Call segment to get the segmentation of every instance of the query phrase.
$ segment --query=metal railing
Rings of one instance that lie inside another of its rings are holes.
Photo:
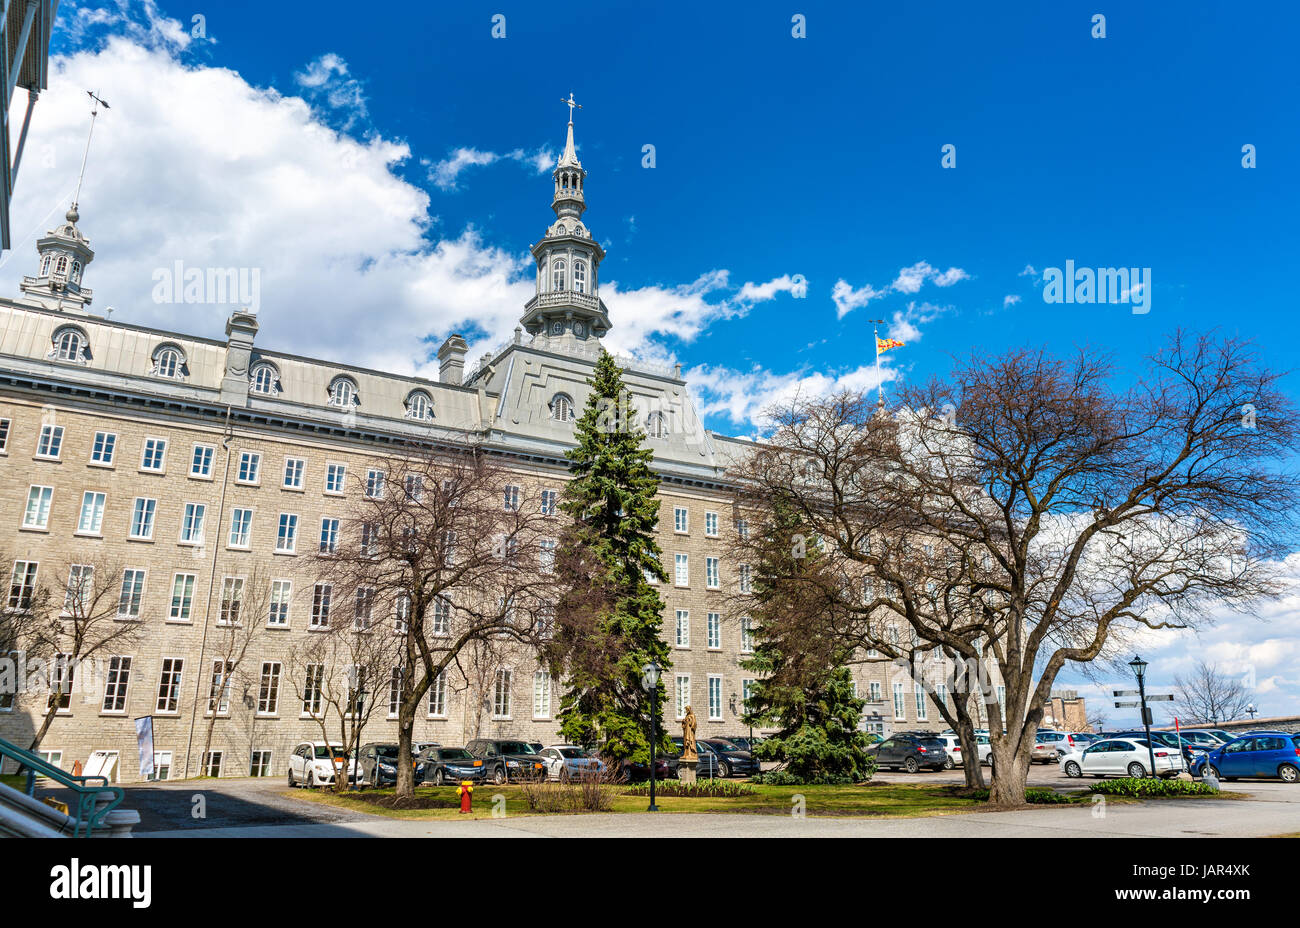
[[[50,763],[40,756],[0,739],[0,769],[4,758],[13,758],[19,765],[19,771],[26,771],[25,795],[34,798],[35,781],[38,774],[46,777],[75,792],[77,801],[69,806],[69,815],[74,820],[73,837],[89,837],[94,830],[105,827],[105,817],[123,801],[124,791],[119,787],[110,785],[106,776],[75,776]],[[110,797],[106,802],[101,798],[107,792]],[[89,781],[100,781],[100,785],[91,785]]]

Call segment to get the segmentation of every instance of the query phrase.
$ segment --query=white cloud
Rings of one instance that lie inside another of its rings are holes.
[[[350,76],[349,68],[345,60],[335,53],[326,53],[309,63],[303,70],[293,73],[295,82],[308,98],[325,105],[328,109],[340,117],[342,128],[347,129],[365,121],[368,117],[368,109],[361,81]]]
[[[888,294],[888,290],[878,291],[868,285],[856,290],[844,280],[840,279],[834,285],[831,296],[837,311],[837,318],[842,318],[853,310],[865,305],[872,300]]]
[[[1032,264],[1027,264],[1023,270],[1017,275],[1022,277],[1025,276],[1037,277],[1039,273]]]
[[[899,372],[883,364],[878,375],[873,363],[836,373],[825,373],[806,370],[776,373],[757,366],[747,371],[740,371],[722,366],[702,365],[690,369],[686,376],[698,408],[702,416],[724,416],[734,423],[761,429],[765,427],[764,411],[775,405],[786,403],[797,396],[806,398],[826,396],[843,390],[862,391],[874,389],[882,382],[889,382],[898,378]]]
[[[1003,308],[1007,308],[1022,301],[1019,295],[1010,294],[1005,296],[1003,302]]]
[[[910,301],[905,309],[893,313],[887,332],[888,337],[908,343],[915,343],[923,337],[920,327],[951,311],[952,307],[942,307],[926,302],[918,303]]]
[[[961,268],[951,267],[941,272],[925,261],[920,261],[912,266],[900,269],[894,281],[885,288],[878,290],[868,284],[859,289],[855,289],[843,279],[838,280],[834,286],[831,295],[837,311],[837,318],[842,318],[854,309],[867,305],[870,301],[887,295],[892,292],[912,295],[918,293],[927,282],[939,287],[948,287],[971,276]]]
[[[778,293],[790,293],[793,298],[800,299],[806,297],[808,285],[803,275],[797,274],[792,276],[787,274],[762,284],[747,282],[743,285],[736,297],[739,302],[762,302],[770,300]]]
[[[483,151],[470,147],[456,148],[449,157],[432,165],[429,171],[429,179],[442,190],[457,190],[459,176],[468,168],[486,166],[504,160],[514,161],[531,168],[538,174],[547,173],[554,168],[557,158],[555,151],[546,144],[532,151],[518,149],[502,154],[490,151]]]

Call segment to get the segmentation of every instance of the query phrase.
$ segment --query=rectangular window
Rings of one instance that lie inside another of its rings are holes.
[[[370,469],[367,473],[365,488],[365,497],[372,499],[382,499],[384,491],[384,472],[380,470]]]
[[[153,773],[146,776],[146,781],[161,781],[168,780],[170,775],[170,770],[173,763],[173,752],[169,751],[156,751],[154,754],[154,769]]]
[[[83,495],[83,499],[77,529],[78,534],[101,535],[103,517],[106,500],[106,493],[87,490]]]
[[[312,608],[310,620],[310,627],[314,629],[320,629],[328,627],[332,595],[332,584],[326,583],[317,583],[314,587]]]
[[[689,582],[688,555],[683,553],[679,553],[675,555],[675,585],[679,587],[687,587]]]
[[[262,663],[257,710],[258,715],[271,716],[277,714],[280,677],[282,666],[280,662],[272,661],[267,661]]]
[[[675,679],[675,715],[679,720],[684,718],[686,709],[690,704],[690,674],[676,674]]]
[[[104,466],[111,466],[113,462],[117,435],[113,433],[103,432],[95,432],[92,444],[90,459],[91,463]]]
[[[505,511],[518,511],[520,504],[520,500],[521,492],[519,486],[510,485],[504,486],[503,501],[503,507]]]
[[[45,425],[41,427],[36,453],[36,457],[55,459],[59,458],[64,430],[62,426]]]
[[[212,751],[204,755],[201,762],[201,771],[204,776],[215,778],[220,778],[223,761],[223,751],[217,751]]]
[[[395,667],[391,669],[388,697],[388,718],[394,718],[398,717],[401,700],[402,678],[401,668]]]
[[[894,716],[896,720],[905,720],[905,705],[904,684],[900,683],[893,683],[893,698]]]
[[[394,620],[394,633],[400,635],[405,635],[409,628],[411,605],[411,597],[405,593],[400,593],[395,597],[394,608],[395,615]]]
[[[213,661],[207,708],[207,713],[224,714],[229,713],[229,702],[231,690],[233,683],[233,664],[219,659]]]
[[[718,514],[715,512],[710,512],[706,511],[705,516],[705,535],[709,537],[717,537],[719,533],[718,526]]]
[[[742,698],[742,708],[745,713],[750,712],[750,703],[753,697],[754,691],[755,680],[751,678],[746,678],[742,680],[741,688]]]
[[[686,507],[676,506],[673,511],[674,515],[674,532],[684,534],[688,532],[688,511]]]
[[[202,544],[204,539],[203,533],[206,508],[204,504],[198,503],[185,503],[181,532],[181,542],[188,544]]]
[[[720,586],[719,569],[719,558],[715,557],[706,557],[706,587],[710,589],[718,589]]]
[[[882,687],[880,681],[871,681],[868,688],[869,697],[872,702],[880,702],[883,700]]]
[[[258,484],[260,469],[260,454],[252,452],[245,451],[241,453],[237,473],[237,482],[248,484]]]
[[[218,625],[238,625],[241,620],[241,610],[245,579],[241,577],[225,576],[223,580]]]
[[[940,706],[947,706],[947,699],[946,684],[941,683],[937,683],[934,688],[935,690],[935,702]]]
[[[371,627],[375,593],[374,589],[366,587],[356,589],[353,628],[357,630],[365,630]]]
[[[305,459],[288,457],[285,460],[282,486],[287,489],[299,490],[303,489],[304,483]]]
[[[279,520],[276,545],[275,549],[276,553],[294,553],[296,544],[296,530],[298,522],[297,514],[280,513]]]
[[[675,635],[675,645],[680,648],[685,648],[689,647],[689,611],[681,609],[676,610]]]
[[[47,529],[52,499],[53,487],[34,485],[30,487],[22,524],[22,528]]]
[[[136,498],[134,503],[132,520],[129,537],[140,540],[152,540],[157,500],[149,498]]]
[[[212,468],[215,450],[213,446],[196,444],[193,448],[190,475],[192,477],[208,479],[212,477]]]
[[[136,619],[140,617],[141,607],[145,578],[145,570],[141,569],[124,569],[118,608],[118,617]]]
[[[177,658],[163,658],[157,697],[155,711],[162,714],[176,714],[179,710],[179,699],[182,682],[183,659]]]
[[[132,661],[132,657],[112,656],[109,660],[102,707],[102,712],[109,713],[123,713],[126,708],[126,699]]]
[[[277,627],[286,627],[289,623],[289,611],[291,591],[291,580],[280,579],[272,581],[271,588],[268,621],[269,625]]]
[[[93,593],[94,565],[73,564],[70,568],[64,606],[64,610],[67,614],[81,618],[88,618],[93,602]]]
[[[445,636],[450,634],[451,603],[447,598],[439,596],[434,599],[432,619],[432,634],[436,636]]]
[[[429,695],[428,715],[432,717],[447,717],[447,684],[444,672],[440,672],[430,686]]]
[[[346,475],[346,465],[336,463],[332,463],[327,465],[325,488],[325,492],[332,494],[343,494],[345,491]]]
[[[917,684],[914,691],[916,718],[920,722],[928,719],[926,696],[923,685]]]
[[[511,684],[512,672],[507,669],[498,669],[495,676],[493,699],[493,719],[509,719],[511,715]]]
[[[558,506],[558,492],[553,489],[543,489],[541,492],[541,513],[545,515],[552,515],[556,513]]]
[[[9,608],[19,610],[31,609],[35,588],[38,565],[36,561],[15,561],[11,577],[11,582],[8,603]]]
[[[311,663],[306,665],[303,693],[303,700],[302,715],[307,716],[316,716],[320,715],[323,703],[323,683],[324,665],[319,663]]]
[[[167,443],[165,439],[157,438],[146,438],[144,443],[141,464],[141,470],[162,473],[165,468],[165,453]]]
[[[233,508],[232,513],[231,524],[228,543],[230,547],[243,548],[249,548],[251,541],[251,524],[254,510],[246,508]]]
[[[551,684],[550,673],[543,671],[536,671],[534,675],[534,688],[533,717],[539,719],[549,718],[551,714]]]
[[[168,617],[170,621],[190,622],[196,576],[191,574],[178,573],[174,575],[173,588]]]
[[[741,621],[741,651],[745,653],[752,653],[754,648],[754,633],[752,616],[742,616]]]
[[[711,649],[721,649],[721,617],[720,613],[710,611],[707,615],[707,646]]]
[[[1002,715],[1004,726],[1006,725],[1006,689],[1004,685],[998,685],[996,691],[1000,714]]]
[[[738,566],[739,590],[742,593],[747,594],[752,592],[751,567],[747,564],[742,564]]]
[[[321,524],[319,547],[320,553],[335,553],[337,549],[339,529],[339,518],[323,518]]]
[[[713,720],[722,720],[723,716],[722,697],[722,691],[723,677],[716,675],[708,675],[708,719]]]
[[[50,687],[52,691],[47,706],[53,706],[57,704],[59,711],[64,712],[69,710],[72,690],[75,674],[75,666],[71,655],[67,653],[57,653],[54,658],[54,662],[50,677]]]
[[[250,776],[255,777],[266,777],[271,775],[271,760],[272,752],[269,750],[254,750],[251,752],[250,767]]]
[[[412,500],[418,502],[422,499],[423,491],[423,480],[421,476],[412,474],[408,474],[405,478],[404,485],[404,490],[407,497]]]
[[[553,570],[555,562],[556,543],[555,539],[544,538],[539,541],[539,562],[542,570],[549,573]]]
[[[0,453],[7,453],[7,445],[11,429],[11,420],[7,418],[0,418]]]
[[[736,519],[735,525],[737,534],[740,539],[744,540],[749,537],[749,529],[747,519]]]

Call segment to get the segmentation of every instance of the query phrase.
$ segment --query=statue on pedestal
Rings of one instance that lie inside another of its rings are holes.
[[[683,721],[683,748],[682,759],[689,761],[698,760],[697,746],[696,742],[697,720],[692,708],[688,704]]]

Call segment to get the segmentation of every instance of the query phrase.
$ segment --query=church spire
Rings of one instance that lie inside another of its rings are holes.
[[[598,267],[605,254],[582,220],[585,209],[585,171],[577,157],[574,139],[573,110],[580,107],[571,94],[563,103],[570,108],[565,147],[553,171],[554,189],[552,208],[556,217],[543,239],[531,248],[537,264],[537,294],[526,306],[520,323],[530,334],[554,341],[582,341],[603,336],[610,328],[607,310],[598,295]]]

